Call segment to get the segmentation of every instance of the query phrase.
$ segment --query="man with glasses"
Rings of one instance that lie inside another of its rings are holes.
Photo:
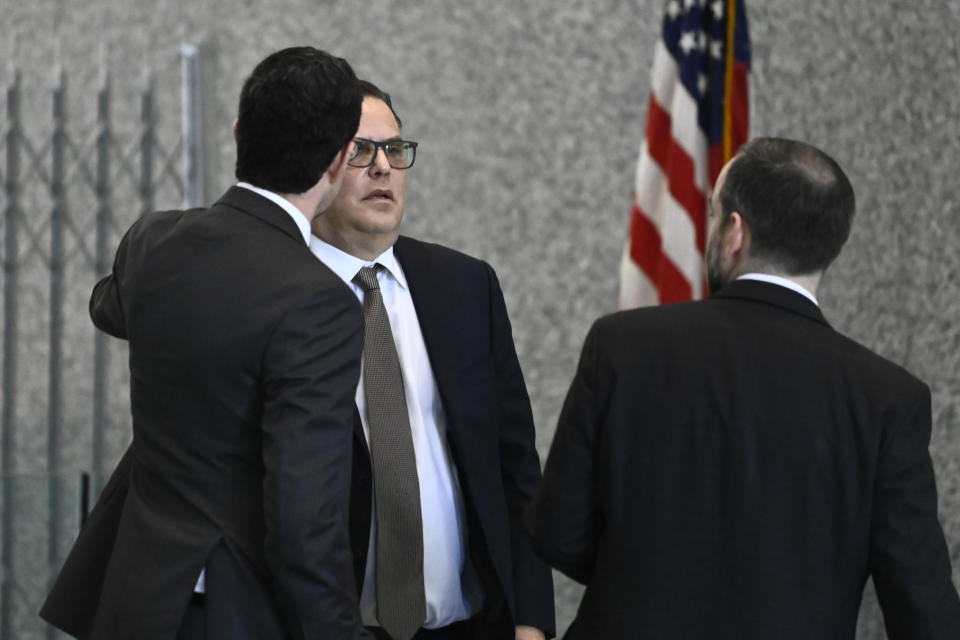
[[[381,639],[539,639],[554,632],[552,579],[548,568],[534,556],[521,517],[541,477],[532,416],[499,283],[490,265],[455,251],[398,235],[404,211],[406,172],[414,163],[417,143],[401,139],[401,125],[388,95],[370,83],[361,82],[365,96],[359,125],[340,192],[329,208],[314,220],[311,250],[351,287],[364,306],[366,325],[363,369],[358,387],[350,525],[362,620]]]

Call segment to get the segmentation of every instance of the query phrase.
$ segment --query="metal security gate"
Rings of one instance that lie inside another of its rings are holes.
[[[85,306],[95,280],[109,271],[113,253],[123,232],[136,217],[152,209],[204,205],[215,197],[216,157],[209,124],[213,103],[209,81],[213,52],[209,45],[183,45],[177,71],[170,77],[145,72],[138,86],[115,89],[104,53],[95,87],[80,87],[80,98],[96,104],[86,125],[75,119],[76,103],[69,82],[69,65],[55,70],[47,89],[24,84],[22,69],[10,68],[3,91],[5,120],[0,120],[0,202],[3,240],[2,375],[0,530],[0,639],[60,637],[37,617],[38,608],[78,529],[81,513],[92,492],[96,494],[112,461],[108,439],[113,432],[129,438],[125,344],[92,329]],[[117,115],[124,100],[135,105],[127,117]],[[181,97],[171,110],[168,95]]]

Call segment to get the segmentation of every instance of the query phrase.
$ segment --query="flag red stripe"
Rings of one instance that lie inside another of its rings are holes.
[[[647,126],[648,153],[666,174],[670,193],[691,218],[696,234],[696,246],[701,253],[705,247],[705,197],[695,183],[695,165],[693,160],[684,148],[679,145],[669,133],[671,129],[671,117],[651,95]]]
[[[635,201],[631,208],[630,231],[630,256],[641,268],[653,282],[656,282],[657,267],[661,254],[661,239],[658,229],[640,209]]]
[[[651,280],[659,285],[658,295],[661,304],[692,299],[692,289],[690,284],[682,273],[670,259],[661,250],[662,245],[659,231],[646,215],[637,206],[635,201],[631,209],[630,234],[630,255]]]
[[[708,175],[710,183],[714,184],[725,162],[724,153],[724,145],[722,140],[710,148],[708,152]],[[732,147],[735,149],[740,145],[735,139],[731,139]]]
[[[660,279],[660,288],[659,295],[661,304],[665,304],[688,301],[693,298],[693,291],[690,283],[682,273],[664,256],[661,262]]]

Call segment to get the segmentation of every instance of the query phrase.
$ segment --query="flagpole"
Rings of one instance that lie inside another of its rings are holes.
[[[725,72],[724,81],[725,85],[724,98],[723,154],[723,165],[732,157],[732,126],[731,103],[735,54],[736,0],[727,0],[727,27],[725,53]]]

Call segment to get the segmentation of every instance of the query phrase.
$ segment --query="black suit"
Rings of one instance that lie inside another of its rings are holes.
[[[928,450],[931,422],[929,388],[905,371],[830,329],[816,305],[785,287],[754,281],[735,281],[709,300],[619,313],[600,319],[590,331],[560,418],[541,488],[529,515],[536,546],[550,563],[588,587],[567,638],[853,639],[864,581],[873,576],[891,640],[954,639],[960,637],[960,608],[937,510],[936,487]]]
[[[490,265],[441,246],[400,236],[394,246],[395,256],[404,271],[446,417],[447,438],[466,504],[469,551],[483,583],[487,605],[480,619],[483,631],[476,637],[488,640],[514,637],[514,625],[530,625],[554,634],[553,588],[550,570],[534,553],[521,518],[541,478],[530,404],[512,339],[511,329],[499,283]],[[371,513],[371,475],[369,455],[358,416],[355,431],[353,498],[351,508],[351,537],[358,586],[362,582],[368,549]]]
[[[362,310],[348,288],[310,253],[296,224],[283,209],[249,190],[233,187],[209,210],[150,213],[133,225],[120,244],[112,274],[96,285],[91,301],[91,316],[99,328],[130,343],[132,447],[84,529],[40,615],[79,637],[141,640],[174,638],[200,572],[205,567],[210,638],[357,638],[358,622],[346,527],[355,394],[362,346]]]

